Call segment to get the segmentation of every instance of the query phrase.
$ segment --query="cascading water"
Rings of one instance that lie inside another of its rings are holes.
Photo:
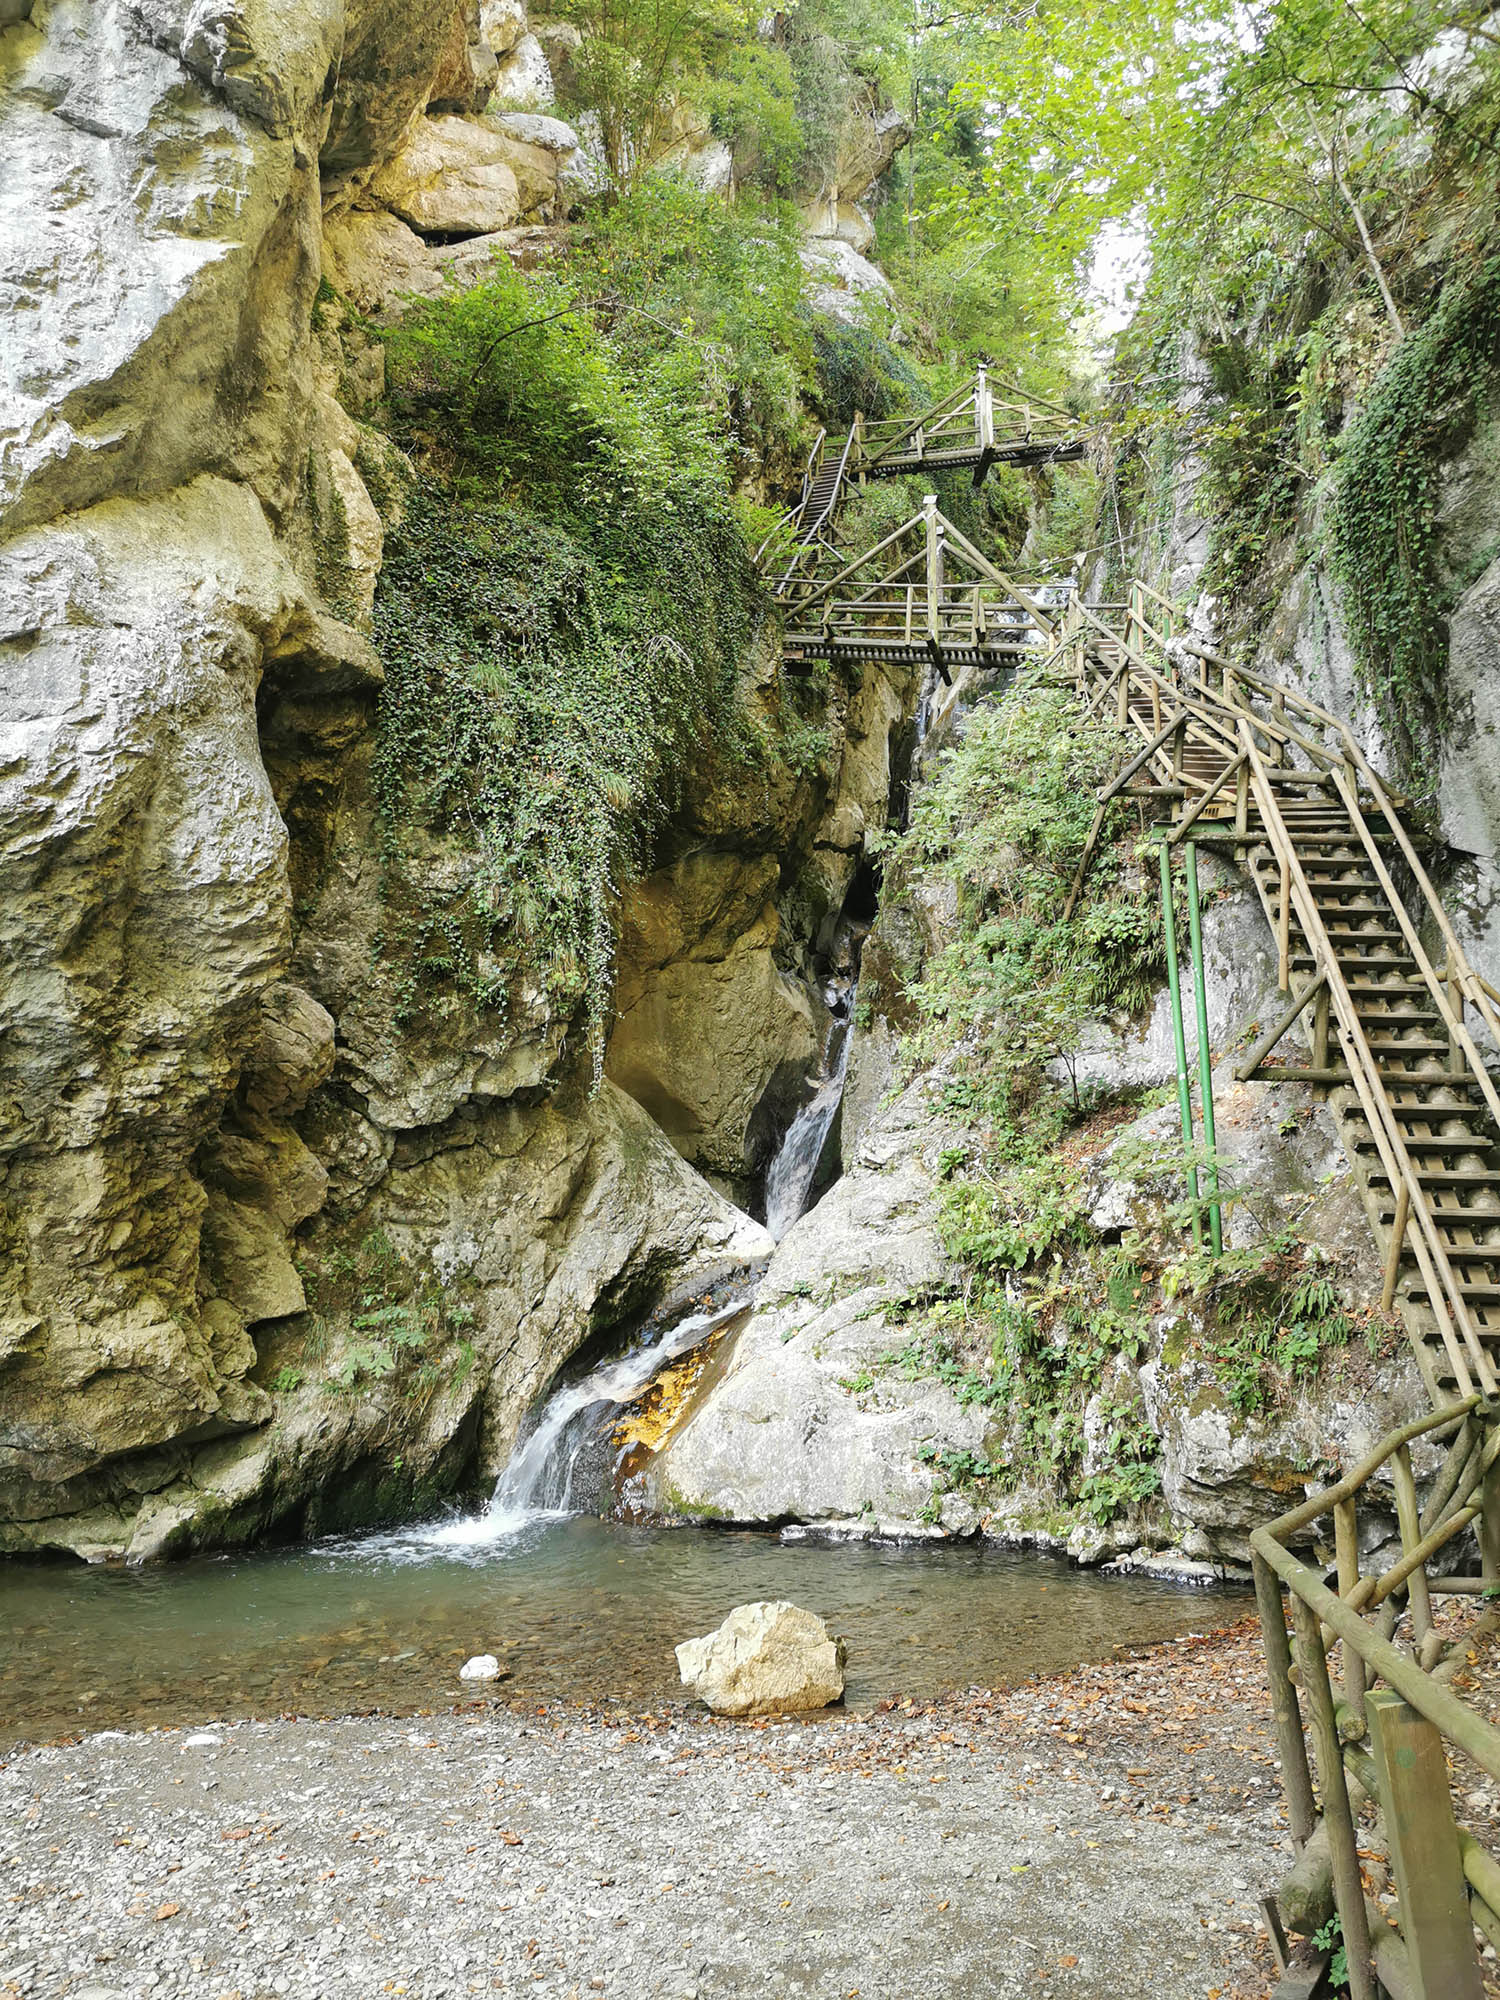
[[[811,1100],[797,1112],[766,1174],[766,1228],[778,1243],[795,1221],[805,1212],[828,1134],[842,1099],[852,1036],[850,1022],[835,1023],[829,1042],[838,1044],[828,1072]]]
[[[796,1112],[765,1174],[766,1229],[778,1242],[810,1205],[828,1136],[842,1101],[852,1041],[859,958],[870,923],[847,918],[838,930],[831,956],[833,967],[822,996],[829,1012],[817,1085],[813,1097]]]
[[[579,1490],[581,1463],[611,1411],[635,1401],[665,1365],[694,1348],[744,1310],[748,1300],[739,1297],[723,1306],[675,1321],[624,1353],[598,1365],[588,1374],[553,1391],[529,1435],[518,1442],[498,1480],[490,1501],[483,1512],[405,1532],[403,1539],[430,1547],[477,1547],[504,1540],[535,1524],[590,1510]]]

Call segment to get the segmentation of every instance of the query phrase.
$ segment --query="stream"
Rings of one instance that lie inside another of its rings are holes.
[[[1242,1588],[1196,1589],[1153,1578],[1104,1576],[1057,1560],[981,1546],[828,1544],[806,1535],[636,1525],[609,1515],[623,1453],[615,1428],[666,1365],[730,1330],[750,1301],[738,1295],[641,1330],[623,1351],[566,1376],[547,1396],[482,1508],[388,1531],[138,1569],[13,1562],[3,1572],[5,1618],[0,1643],[0,1745],[92,1730],[287,1714],[419,1713],[475,1697],[458,1670],[475,1653],[496,1653],[507,1675],[483,1691],[505,1700],[656,1704],[682,1698],[672,1649],[750,1598],[787,1597],[826,1616],[849,1643],[847,1703],[858,1710],[884,1698],[1011,1682],[1241,1618],[1252,1601]]]

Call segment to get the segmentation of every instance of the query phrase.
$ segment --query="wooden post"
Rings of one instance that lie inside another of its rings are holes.
[[[1391,1689],[1378,1689],[1364,1697],[1370,1725],[1385,1825],[1400,1903],[1402,1931],[1414,2000],[1482,2000],[1482,1985],[1440,1732]]]
[[[1462,1027],[1464,1014],[1464,995],[1462,985],[1457,976],[1450,970],[1448,982],[1448,999],[1455,1026],[1449,1033],[1449,1073],[1462,1076],[1466,1073],[1467,1065],[1457,1030]]]
[[[1352,1497],[1334,1505],[1335,1539],[1339,1594],[1347,1600],[1360,1581],[1360,1569],[1356,1503]],[[1353,1647],[1343,1644],[1342,1677],[1345,1702],[1357,1712],[1365,1694],[1364,1660]]]
[[[1248,760],[1242,762],[1236,780],[1235,828],[1237,835],[1243,837],[1248,834],[1248,819],[1250,774]]]
[[[1410,1197],[1408,1185],[1403,1177],[1396,1194],[1396,1210],[1391,1233],[1387,1248],[1384,1283],[1381,1304],[1382,1312],[1391,1310],[1396,1292],[1401,1254],[1405,1239],[1409,1217]]]
[[[926,578],[928,601],[927,632],[929,646],[935,659],[940,649],[940,632],[938,607],[943,575],[941,536],[938,521],[936,495],[926,495],[924,499],[924,513],[926,556]]]
[[[1252,1568],[1278,1744],[1281,1775],[1292,1835],[1299,1852],[1311,1836],[1316,1824],[1310,1773],[1297,1695],[1291,1679],[1291,1655],[1280,1583],[1264,1559],[1252,1549]]]
[[[1500,1459],[1484,1476],[1480,1490],[1482,1511],[1479,1522],[1479,1537],[1482,1573],[1487,1582],[1500,1581]]]
[[[1283,992],[1291,992],[1289,952],[1291,873],[1287,860],[1283,858],[1281,864],[1280,894],[1277,927],[1278,965],[1278,989]]]
[[[1394,1455],[1392,1469],[1399,1528],[1404,1554],[1410,1553],[1421,1542],[1420,1513],[1408,1446],[1403,1443]],[[1432,1627],[1430,1599],[1425,1569],[1419,1565],[1408,1579],[1408,1598],[1414,1639],[1419,1647]]]
[[[1312,1060],[1314,1069],[1326,1070],[1329,1066],[1330,995],[1326,980],[1321,988],[1315,1003]]]
[[[1301,1686],[1308,1700],[1336,1900],[1347,1955],[1350,2000],[1376,2000],[1370,1965],[1370,1943],[1354,1826],[1345,1776],[1342,1748],[1317,1613],[1295,1592],[1292,1598]]]

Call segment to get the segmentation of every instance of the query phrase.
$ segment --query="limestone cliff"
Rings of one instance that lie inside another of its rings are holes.
[[[138,1554],[399,1510],[504,1450],[521,1412],[579,1340],[687,1273],[756,1255],[765,1236],[707,1185],[614,1083],[588,1095],[553,1019],[501,1047],[480,1017],[404,1040],[369,997],[380,897],[368,776],[383,669],[367,637],[390,484],[388,450],[355,418],[380,393],[380,345],[325,312],[329,288],[370,309],[556,219],[589,169],[575,132],[535,107],[540,71],[523,9],[443,0],[37,1],[0,10],[0,308],[8,325],[0,433],[0,659],[7,699],[0,902],[6,971],[0,1090],[0,1545]],[[776,960],[778,860],[844,797],[833,770],[720,862],[671,861],[739,884],[695,933],[692,895],[669,912],[675,938],[628,968],[634,998],[721,950],[745,1061],[699,1120],[724,1179],[770,1074],[807,1056],[807,1002]],[[671,1051],[636,1031],[629,1062],[674,1091]],[[842,810],[884,810],[863,777]]]
[[[379,997],[380,875],[369,774],[384,669],[368,638],[387,510],[399,505],[401,466],[363,420],[382,388],[381,345],[355,318],[482,266],[498,243],[522,259],[593,171],[576,131],[548,113],[547,62],[521,7],[474,0],[34,0],[0,9],[0,308],[7,321],[0,409],[0,666],[5,692],[0,924],[6,970],[0,1043],[0,1547],[140,1555],[408,1509],[503,1455],[524,1408],[578,1343],[686,1276],[763,1253],[768,1240],[680,1157],[697,1158],[737,1195],[750,1186],[749,1125],[771,1082],[792,1092],[812,1039],[800,971],[856,863],[862,825],[883,818],[895,736],[915,690],[876,678],[831,729],[821,771],[753,810],[701,786],[656,874],[630,893],[623,977],[628,1028],[597,1094],[545,1008],[502,1037],[472,1009],[403,1034]],[[762,699],[773,665],[746,661],[746,701]]]

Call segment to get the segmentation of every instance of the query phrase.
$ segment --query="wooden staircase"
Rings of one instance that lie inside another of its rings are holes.
[[[1399,1309],[1435,1406],[1495,1389],[1500,1373],[1500,1095],[1468,1025],[1471,1018],[1500,1050],[1499,995],[1470,968],[1422,865],[1400,811],[1344,724],[1293,690],[1231,666],[1208,649],[1174,639],[1177,609],[1137,583],[1125,607],[1068,607],[1056,648],[1084,701],[1144,742],[1100,802],[1122,792],[1154,802],[1167,824],[1166,838],[1219,847],[1248,869],[1277,942],[1281,985],[1291,1004],[1235,1072],[1326,1089],[1386,1267],[1385,1303]],[[1309,1058],[1293,1065],[1268,1062],[1282,1036],[1302,1017],[1309,1017]],[[1422,932],[1439,941],[1440,965],[1433,965]]]
[[[1123,793],[1151,804],[1170,844],[1191,840],[1223,851],[1250,873],[1276,940],[1285,1010],[1235,1071],[1239,1077],[1299,1081],[1328,1093],[1385,1265],[1385,1305],[1399,1309],[1436,1408],[1478,1392],[1493,1397],[1500,1382],[1500,1097],[1470,1024],[1500,1053],[1500,995],[1470,967],[1425,871],[1400,810],[1343,722],[1291,688],[1267,681],[1182,637],[1183,613],[1146,585],[1133,582],[1124,603],[1051,608],[999,570],[926,500],[923,511],[851,562],[832,539],[835,514],[852,481],[967,465],[980,482],[992,463],[1081,456],[1085,438],[1068,414],[997,402],[983,369],[967,389],[914,419],[855,425],[834,446],[821,434],[806,467],[801,498],[760,553],[792,543],[791,559],[771,579],[784,613],[784,666],[807,673],[819,660],[928,665],[946,681],[956,663],[995,669],[1007,685],[1026,664],[1066,676],[1089,714],[1110,718],[1132,741],[1132,753],[1102,796],[1067,911],[1075,906],[1111,798]],[[1271,1061],[1284,1035],[1306,1016],[1309,1056],[1293,1063]]]

